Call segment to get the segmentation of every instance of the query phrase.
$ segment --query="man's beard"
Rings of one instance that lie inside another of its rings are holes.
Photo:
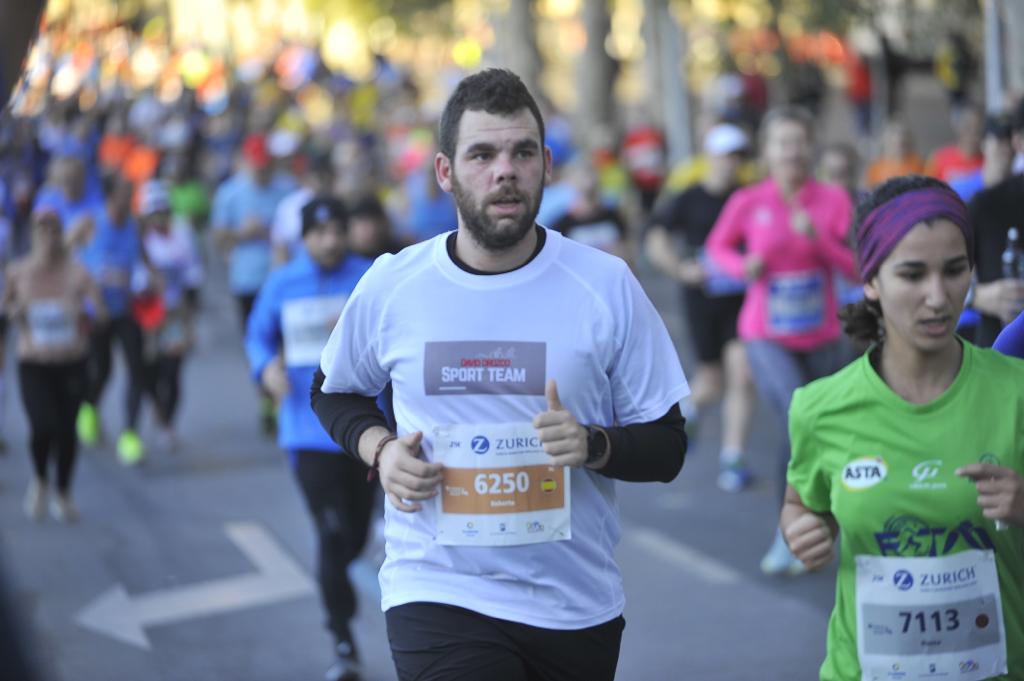
[[[508,250],[520,242],[534,226],[543,193],[543,181],[539,186],[532,204],[529,195],[520,191],[513,185],[508,185],[486,196],[478,206],[467,193],[452,173],[452,193],[459,213],[472,239],[485,250],[496,252]],[[501,218],[504,224],[500,224],[487,215],[486,209],[491,203],[510,198],[520,201],[524,207],[522,214],[513,221],[508,218]]]

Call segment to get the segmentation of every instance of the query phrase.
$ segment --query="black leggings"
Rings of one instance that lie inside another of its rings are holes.
[[[347,573],[347,567],[361,552],[366,543],[376,484],[367,481],[367,470],[365,465],[346,454],[338,452],[298,451],[295,455],[295,474],[315,524],[318,538],[318,575],[324,607],[327,611],[327,627],[334,635],[337,642],[352,642],[349,623],[356,611],[355,595]]]
[[[134,430],[137,424],[145,385],[145,371],[143,359],[143,339],[142,332],[137,322],[128,315],[110,319],[108,323],[96,329],[92,335],[89,365],[89,386],[85,400],[98,407],[110,375],[112,354],[112,343],[116,336],[124,352],[128,371],[128,387],[125,406],[126,410],[125,428]]]
[[[248,320],[253,308],[257,294],[254,293],[250,294],[235,294],[236,302],[238,307],[243,337],[246,334],[248,326]]]
[[[57,489],[65,494],[70,488],[77,449],[77,440],[75,426],[77,412],[85,395],[87,378],[85,360],[70,363],[48,364],[23,361],[18,364],[19,383],[22,398],[29,420],[31,430],[30,445],[36,476],[45,481],[48,477],[48,464],[56,449]]]
[[[180,375],[182,363],[182,357],[173,355],[159,355],[146,365],[146,387],[154,403],[158,420],[163,427],[170,427],[173,423],[179,402],[180,390]]]
[[[552,630],[489,617],[470,610],[448,605],[418,602],[390,608],[386,613],[387,630],[393,658],[400,681],[613,681],[615,674],[625,620],[620,616],[599,625],[579,630]]]

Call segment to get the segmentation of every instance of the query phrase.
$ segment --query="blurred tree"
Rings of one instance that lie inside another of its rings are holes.
[[[1004,44],[1007,50],[1006,63],[1007,87],[1012,97],[1024,97],[1024,3],[1015,0],[1002,3],[1005,31]]]
[[[18,77],[30,43],[36,35],[41,13],[44,5],[43,0],[21,0],[17,2],[0,2],[0,26],[4,27],[5,38],[0,49],[0,100],[5,104]]]
[[[577,64],[579,76],[580,94],[578,115],[588,130],[612,128],[614,121],[614,104],[613,100],[614,84],[617,72],[617,63],[609,54],[606,48],[606,43],[611,27],[611,19],[608,9],[608,0],[583,0],[582,17],[587,37],[586,46]]]
[[[401,30],[409,30],[413,18],[425,11],[431,11],[450,4],[450,0],[304,0],[310,11],[336,16],[342,15],[354,21],[368,23],[379,17],[387,15],[393,18]],[[255,2],[258,0],[241,0],[248,2]]]
[[[496,33],[496,46],[499,59],[498,66],[509,68],[519,76],[534,95],[540,94],[540,75],[542,68],[542,62],[536,39],[536,27],[535,0],[509,0],[507,12],[497,18],[501,22]]]

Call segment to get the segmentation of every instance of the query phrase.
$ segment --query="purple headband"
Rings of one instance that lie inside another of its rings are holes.
[[[867,282],[877,271],[881,264],[910,230],[920,222],[942,217],[948,219],[959,227],[966,241],[968,258],[972,269],[974,264],[973,247],[973,233],[965,204],[951,189],[936,187],[925,187],[903,193],[872,210],[860,224],[857,233],[857,253],[862,281]]]

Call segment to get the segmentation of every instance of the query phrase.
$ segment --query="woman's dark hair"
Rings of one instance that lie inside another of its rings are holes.
[[[907,192],[925,188],[949,188],[946,184],[934,178],[917,175],[906,175],[890,179],[878,186],[859,201],[856,209],[854,223],[854,234],[859,233],[861,225],[870,213],[880,206]],[[884,326],[882,322],[882,311],[879,303],[865,299],[842,307],[838,314],[845,333],[855,341],[868,342],[882,342],[884,334]]]

